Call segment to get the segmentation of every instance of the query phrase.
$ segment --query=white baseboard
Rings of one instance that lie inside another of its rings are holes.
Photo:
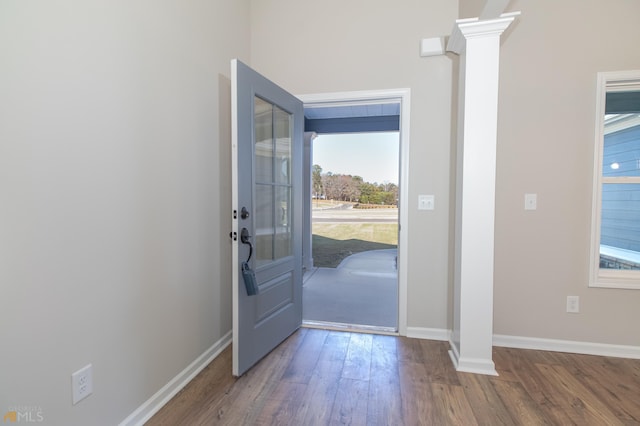
[[[515,348],[552,351],[614,357],[634,359],[640,359],[640,346],[621,345],[574,341],[539,338],[517,336],[501,335],[494,334],[493,339],[493,345],[495,346]],[[452,331],[445,329],[437,329],[417,327],[407,327],[406,337],[432,340],[449,341]],[[459,357],[455,356],[456,364]]]
[[[563,352],[603,356],[636,359],[640,359],[640,346],[633,346],[608,344],[585,342],[561,340],[514,336],[504,335],[494,335],[493,340],[493,345],[497,346],[515,348]]]
[[[417,327],[407,327],[406,337],[413,338],[432,340],[443,341],[449,341],[450,339],[451,331],[447,329],[440,329]]]
[[[187,367],[170,381],[148,400],[121,422],[119,426],[142,426],[147,421],[156,413],[181,390],[231,343],[232,339],[232,332],[230,331],[216,342]]]

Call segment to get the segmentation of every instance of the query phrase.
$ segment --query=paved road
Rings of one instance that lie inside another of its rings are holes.
[[[398,218],[393,219],[375,218],[312,218],[312,223],[359,223],[357,222],[366,223],[398,223]]]
[[[316,223],[323,222],[333,223],[348,222],[386,223],[398,223],[398,209],[368,209],[364,210],[348,208],[350,209],[337,208],[335,209],[330,209],[312,210],[312,221]]]

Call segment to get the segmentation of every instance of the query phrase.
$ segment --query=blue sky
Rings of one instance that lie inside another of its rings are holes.
[[[374,133],[358,133],[327,135],[320,135],[313,141],[313,163],[322,166],[323,173],[330,172],[334,174],[347,174],[361,176],[366,182],[377,183],[389,182],[398,184],[399,174],[399,132],[378,132]]]

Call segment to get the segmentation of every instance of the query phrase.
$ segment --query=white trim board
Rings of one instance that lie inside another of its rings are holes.
[[[142,426],[194,378],[198,374],[222,352],[232,341],[232,332],[230,331],[216,342],[188,366],[171,380],[157,392],[120,423],[119,426]]]
[[[585,342],[562,340],[538,338],[504,335],[493,335],[493,346],[525,349],[542,350],[549,351],[573,353],[590,355],[636,359],[640,359],[640,346],[632,346]]]

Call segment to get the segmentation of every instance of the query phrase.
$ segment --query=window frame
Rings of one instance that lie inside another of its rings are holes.
[[[640,177],[603,177],[603,171],[605,110],[606,106],[606,96],[608,92],[632,90],[640,88],[640,70],[633,70],[629,71],[603,72],[597,73],[596,116],[593,183],[592,212],[590,259],[590,268],[589,287],[624,289],[640,289],[640,270],[600,269],[600,250],[602,203],[602,186],[606,183],[640,183]]]

